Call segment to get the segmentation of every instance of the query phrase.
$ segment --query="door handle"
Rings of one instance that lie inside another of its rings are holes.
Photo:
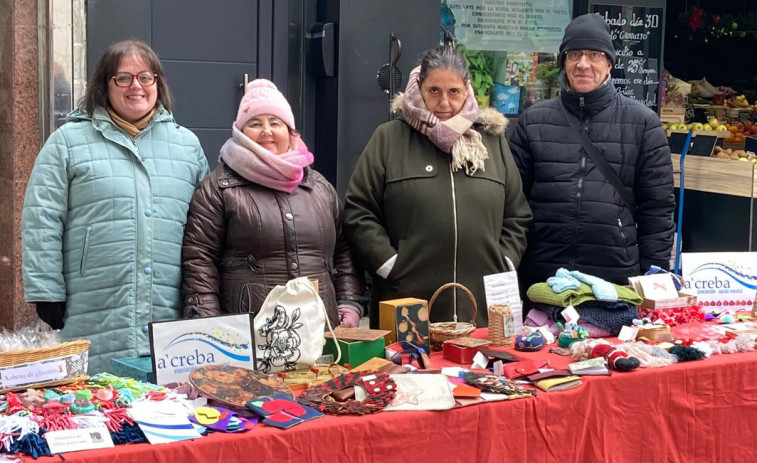
[[[389,95],[390,101],[395,96],[397,83],[395,80],[398,72],[396,65],[400,58],[402,53],[402,49],[401,40],[394,33],[390,33],[390,56],[389,79]],[[395,43],[396,45],[396,54],[395,51]],[[401,74],[400,79],[401,81]]]
[[[243,94],[246,90],[247,85],[249,82],[249,75],[248,73],[244,73],[243,78],[243,83],[241,84],[239,84],[239,87],[243,90]]]

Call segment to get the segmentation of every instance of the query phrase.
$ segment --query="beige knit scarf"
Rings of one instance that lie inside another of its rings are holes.
[[[468,175],[472,175],[479,169],[484,170],[485,161],[488,157],[488,152],[482,141],[481,135],[472,128],[473,123],[477,120],[480,110],[474,96],[474,92],[469,82],[466,100],[458,113],[446,121],[441,121],[431,112],[427,109],[422,97],[419,82],[420,66],[411,71],[402,103],[402,114],[404,119],[414,128],[428,137],[431,142],[444,152],[450,153],[452,158],[451,164],[452,170],[456,171],[463,167]]]

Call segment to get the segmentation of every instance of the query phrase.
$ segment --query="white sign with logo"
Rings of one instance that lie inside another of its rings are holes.
[[[216,364],[231,365],[253,369],[255,364],[252,325],[252,313],[153,323],[150,325],[150,336],[153,365],[156,383],[162,385],[174,382],[187,382],[191,371],[197,367]]]
[[[757,253],[740,252],[724,253],[683,253],[681,257],[682,261],[682,273],[685,283],[685,292],[697,295],[706,312],[721,312],[725,310],[752,310],[753,305],[757,291]]]

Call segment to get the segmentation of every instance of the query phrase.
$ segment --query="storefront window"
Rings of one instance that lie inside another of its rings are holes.
[[[481,107],[492,106],[504,114],[515,116],[531,105],[539,101],[556,96],[559,89],[558,78],[560,71],[557,65],[557,54],[564,30],[572,18],[573,0],[441,0],[441,22],[444,33],[456,40],[468,62],[473,86]]]
[[[86,90],[86,7],[85,0],[39,0],[41,29],[46,33],[41,34],[40,53],[40,83],[41,137],[43,141],[57,128],[65,123],[66,115],[73,109]]]

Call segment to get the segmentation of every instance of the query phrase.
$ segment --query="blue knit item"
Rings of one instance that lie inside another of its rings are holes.
[[[118,445],[132,443],[142,443],[147,442],[145,435],[137,425],[130,425],[127,423],[123,423],[121,431],[111,432],[111,437],[115,445]]]
[[[22,453],[36,459],[41,456],[50,456],[52,455],[46,440],[42,439],[41,434],[31,432],[13,441],[8,449],[8,453]]]
[[[570,274],[568,270],[564,268],[559,268],[556,272],[555,276],[547,278],[546,282],[556,294],[571,289],[578,289],[580,286],[580,282]]]
[[[596,298],[601,301],[608,301],[613,302],[618,300],[618,294],[613,284],[602,279],[591,275],[588,275],[578,271],[569,271],[569,275],[578,280],[591,286],[593,292]]]

